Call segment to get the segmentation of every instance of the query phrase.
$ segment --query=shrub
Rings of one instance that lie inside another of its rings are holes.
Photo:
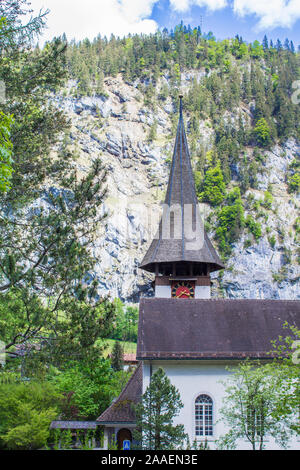
[[[235,188],[234,190],[229,193],[227,199],[228,205],[224,206],[220,211],[218,215],[218,226],[216,232],[216,237],[219,242],[220,251],[225,255],[229,255],[231,251],[230,245],[237,240],[239,235],[241,231],[244,226],[244,210],[239,188]]]
[[[274,248],[276,243],[276,239],[275,235],[272,235],[272,236],[268,238],[268,240],[272,248]]]
[[[220,205],[223,201],[225,197],[226,186],[224,182],[223,174],[219,162],[216,167],[208,169],[204,177],[203,186],[203,190],[200,195],[201,201],[208,202],[214,206]]]
[[[257,241],[262,235],[262,229],[260,223],[256,222],[255,221],[252,216],[248,215],[246,219],[246,225]]]

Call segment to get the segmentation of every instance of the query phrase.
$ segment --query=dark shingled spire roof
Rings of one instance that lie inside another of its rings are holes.
[[[170,175],[163,214],[159,227],[158,233],[152,242],[139,268],[155,273],[155,266],[175,262],[186,262],[191,263],[204,264],[208,266],[210,272],[224,268],[222,263],[207,235],[203,227],[200,215],[193,174],[183,119],[182,106],[182,95],[180,98],[180,114]],[[175,207],[178,209],[173,212],[171,209]]]

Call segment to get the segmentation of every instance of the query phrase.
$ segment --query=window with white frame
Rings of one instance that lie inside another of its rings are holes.
[[[213,401],[208,395],[202,394],[196,398],[195,403],[195,433],[196,437],[207,436],[213,436]]]

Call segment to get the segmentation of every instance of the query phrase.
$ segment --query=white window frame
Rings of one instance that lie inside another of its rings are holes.
[[[201,393],[194,399],[194,431],[196,439],[212,439],[214,436],[214,402],[211,396],[206,393]],[[200,429],[201,425],[203,429],[203,434],[200,434]],[[202,416],[202,420],[198,418]],[[202,398],[202,402],[199,400]]]

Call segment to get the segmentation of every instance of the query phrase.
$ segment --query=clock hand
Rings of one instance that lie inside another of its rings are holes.
[[[179,297],[183,296],[181,295],[185,295],[189,297],[192,295],[188,292],[184,291],[183,291],[179,294],[178,298]]]

